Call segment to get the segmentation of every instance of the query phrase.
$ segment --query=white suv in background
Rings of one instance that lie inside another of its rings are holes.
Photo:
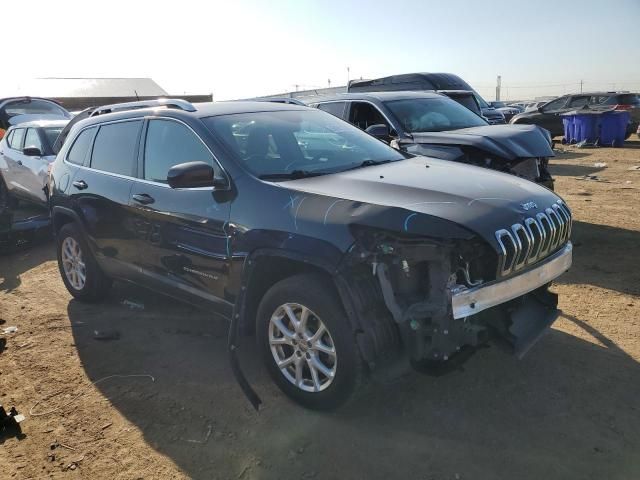
[[[0,143],[0,212],[20,200],[46,207],[47,203],[47,194],[45,190],[50,164],[56,159],[52,147],[57,137],[69,120],[65,119],[58,120],[38,120],[20,124],[9,128]]]

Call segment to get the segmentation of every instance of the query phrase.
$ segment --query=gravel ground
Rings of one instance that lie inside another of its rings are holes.
[[[46,478],[349,479],[640,479],[640,190],[640,172],[629,169],[640,164],[640,141],[630,141],[624,149],[577,149],[564,146],[552,162],[556,188],[574,210],[575,267],[555,285],[564,314],[522,362],[493,347],[479,351],[462,369],[438,378],[407,372],[394,380],[374,381],[362,398],[331,414],[305,411],[286,399],[270,382],[255,353],[252,339],[245,339],[241,360],[267,408],[258,414],[253,411],[235,383],[225,355],[226,324],[201,312],[133,286],[117,284],[107,302],[95,307],[72,301],[60,280],[52,244],[42,244],[0,258],[0,327],[17,326],[19,332],[7,335],[7,349],[0,354],[0,404],[15,405],[26,417],[21,438],[0,436],[0,479]],[[127,300],[145,305],[142,310],[122,304]]]

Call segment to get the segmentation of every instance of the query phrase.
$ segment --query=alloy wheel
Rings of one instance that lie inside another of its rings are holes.
[[[301,390],[308,392],[321,392],[330,386],[335,378],[337,365],[337,356],[334,342],[328,329],[319,317],[304,305],[293,303],[287,303],[278,307],[271,317],[268,330],[270,349],[277,366],[284,377],[291,383]]]
[[[86,265],[84,261],[82,251],[79,243],[73,237],[66,237],[62,243],[61,248],[61,255],[63,268],[66,278],[73,288],[77,290],[81,290],[84,288],[86,281]]]

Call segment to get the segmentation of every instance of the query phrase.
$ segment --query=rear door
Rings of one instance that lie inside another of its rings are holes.
[[[167,173],[173,165],[195,161],[203,161],[213,166],[217,174],[222,174],[222,169],[205,143],[189,126],[179,120],[168,118],[152,118],[147,120],[143,137],[139,167],[140,174],[131,191],[130,202],[138,254],[135,263],[156,287],[174,296],[179,296],[189,301],[204,299],[217,305],[221,313],[228,314],[228,306],[223,300],[228,279],[229,252],[227,235],[230,203],[214,193],[212,187],[173,189],[167,184]]]
[[[130,192],[137,172],[137,155],[143,119],[135,119],[101,124],[95,133],[95,138],[91,139],[92,129],[83,137],[84,131],[78,136],[68,155],[73,155],[76,143],[92,142],[88,164],[77,169],[69,188],[69,192],[74,209],[82,219],[90,244],[93,248],[97,260],[105,271],[116,276],[135,277],[137,272],[133,266],[139,254],[134,247],[134,230],[128,205]]]

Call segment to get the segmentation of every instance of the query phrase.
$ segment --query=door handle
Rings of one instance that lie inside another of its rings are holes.
[[[146,205],[154,203],[154,198],[149,195],[145,193],[141,194],[134,194],[132,197],[134,201],[143,205]]]
[[[84,189],[88,188],[88,187],[87,183],[83,180],[78,180],[80,181],[75,181],[72,183],[74,187],[80,190],[84,190]]]

